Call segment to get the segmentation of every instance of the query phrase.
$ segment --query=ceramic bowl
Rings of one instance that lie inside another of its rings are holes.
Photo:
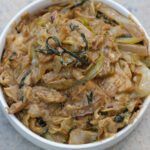
[[[5,114],[8,119],[15,129],[24,137],[31,142],[40,147],[44,149],[51,150],[84,150],[82,149],[89,150],[103,150],[117,143],[126,137],[136,127],[141,120],[145,113],[147,109],[150,102],[150,97],[146,98],[145,102],[144,102],[140,111],[138,115],[132,124],[130,124],[114,136],[110,138],[100,141],[92,143],[79,145],[73,145],[63,144],[47,140],[34,133],[26,127],[13,115],[8,114],[7,110],[8,106],[5,99],[3,95],[2,89],[0,87],[0,99],[1,107]],[[0,56],[1,58],[5,45],[6,37],[8,33],[9,32],[10,32],[13,25],[15,23],[19,22],[21,16],[27,12],[32,14],[37,12],[46,7],[51,5],[53,1],[49,0],[37,0],[27,6],[18,13],[8,24],[5,28],[0,37]],[[119,12],[123,15],[132,18],[139,26],[144,32],[146,37],[147,37],[148,41],[150,41],[148,35],[143,27],[140,23],[129,11],[119,4],[112,0],[98,0],[108,5]]]

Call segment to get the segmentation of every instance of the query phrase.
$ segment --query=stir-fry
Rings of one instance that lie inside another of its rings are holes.
[[[150,93],[150,60],[148,42],[144,33],[132,19],[123,16],[118,12],[102,3],[92,0],[79,0],[69,1],[60,1],[46,8],[39,13],[34,15],[26,14],[22,17],[21,21],[15,25],[7,37],[6,43],[0,65],[0,83],[9,106],[8,111],[11,114],[15,114],[23,124],[34,132],[46,139],[62,143],[73,144],[84,144],[105,139],[114,135],[132,122],[137,115],[145,99]]]

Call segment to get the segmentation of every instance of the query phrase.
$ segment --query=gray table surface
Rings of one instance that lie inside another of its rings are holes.
[[[150,150],[150,106],[149,109],[144,117],[142,122],[141,123],[132,134],[131,134],[125,139],[123,141],[108,150]],[[41,150],[41,149],[30,143],[14,130],[14,129],[9,123],[5,117],[0,108],[0,150]],[[146,29],[149,35],[150,35],[150,0],[115,0],[122,4],[132,12],[141,22]],[[12,17],[22,8],[33,1],[34,0],[0,0],[0,33]]]

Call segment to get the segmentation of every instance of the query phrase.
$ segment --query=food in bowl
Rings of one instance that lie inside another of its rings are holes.
[[[82,0],[78,1],[72,1],[60,2],[45,9],[38,13],[33,15],[29,14],[24,15],[19,23],[16,24],[8,35],[0,66],[0,83],[3,89],[9,108],[8,110],[10,114],[15,114],[18,119],[27,127],[37,134],[47,139],[61,143],[72,144],[85,144],[105,139],[114,135],[133,121],[142,106],[144,100],[150,93],[150,62],[148,42],[143,31],[139,27],[132,19],[123,16],[115,10],[100,2],[92,0]]]

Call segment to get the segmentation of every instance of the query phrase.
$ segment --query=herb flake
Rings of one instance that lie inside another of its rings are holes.
[[[46,41],[46,48],[45,49],[41,49],[35,50],[39,52],[47,55],[47,54],[51,55],[54,54],[60,56],[64,53],[66,53],[73,57],[83,64],[86,62],[75,53],[68,50],[62,46],[62,44],[58,38],[54,36],[50,36],[52,37],[48,37],[48,39]],[[59,47],[64,51],[61,52],[54,48],[49,44],[49,40],[52,39],[54,39],[52,40],[56,43],[57,47]]]
[[[93,92],[91,91],[87,94],[87,98],[88,104],[91,104],[93,101]]]
[[[118,24],[117,23],[116,21],[109,18],[101,12],[99,10],[96,15],[96,18],[99,19],[103,18],[103,19],[106,24],[110,24],[114,26]]]
[[[15,58],[17,54],[16,52],[13,52],[9,58],[9,61],[13,61]]]
[[[80,2],[75,4],[76,5],[71,6],[70,9],[73,9],[83,5],[84,3],[88,1],[89,0],[81,0]]]
[[[21,80],[19,86],[19,88],[22,88],[24,86],[24,82],[26,78],[30,73],[32,71],[28,70],[24,75]]]
[[[72,31],[74,31],[80,28],[79,27],[78,25],[74,25],[72,22],[69,26],[71,30]]]
[[[81,36],[85,44],[85,50],[88,50],[88,42],[84,33],[81,33]]]

